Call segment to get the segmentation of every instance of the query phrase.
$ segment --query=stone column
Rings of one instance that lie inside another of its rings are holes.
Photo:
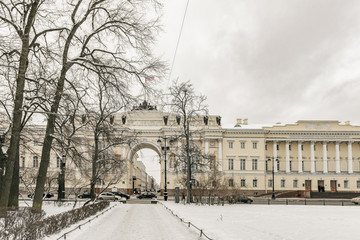
[[[303,172],[302,157],[302,141],[298,141],[298,172],[301,173]]]
[[[328,173],[328,167],[327,152],[327,143],[325,140],[323,143],[323,173]]]
[[[222,139],[219,139],[218,142],[219,146],[218,150],[219,154],[218,158],[219,162],[219,166],[217,167],[219,167],[219,171],[222,171]]]
[[[277,158],[277,141],[273,141],[273,157],[274,157],[273,161],[274,167],[273,165],[274,171],[274,172],[278,172],[278,170],[277,166],[278,166],[276,162]]]
[[[352,150],[352,146],[353,142],[349,141],[348,144],[348,173],[353,173],[353,165]]]
[[[315,165],[315,152],[314,154],[315,143],[316,142],[312,141],[310,143],[310,157],[311,161],[310,159],[311,163],[310,162],[311,166],[311,173],[315,173],[316,166]]]
[[[288,141],[287,140],[285,145],[286,147],[286,173],[289,173],[290,171],[290,153],[289,148],[290,142]]]
[[[208,155],[209,151],[209,139],[205,139],[205,154]]]
[[[338,142],[335,142],[335,169],[336,173],[340,173],[341,171],[340,155],[340,142],[336,141]]]

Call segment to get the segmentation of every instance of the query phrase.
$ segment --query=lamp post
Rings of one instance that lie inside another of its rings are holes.
[[[275,186],[274,179],[274,169],[275,159],[273,156],[270,160],[269,158],[270,162],[272,158],[272,198],[271,196],[272,200],[275,200],[276,199],[275,195],[275,191],[274,184]],[[276,162],[278,161],[276,158]]]
[[[161,144],[162,141],[160,140],[163,139],[164,141],[164,146],[161,146],[161,148],[164,152],[164,177],[165,181],[164,188],[164,201],[167,201],[168,197],[167,188],[167,150],[169,150],[169,147],[167,145],[167,139],[170,137],[165,136],[163,137],[159,137],[159,140],[158,138],[157,143]],[[170,143],[172,143],[172,138],[170,138]]]

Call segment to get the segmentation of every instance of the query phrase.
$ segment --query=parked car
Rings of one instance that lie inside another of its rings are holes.
[[[47,193],[43,193],[43,198],[46,194],[46,198],[49,198],[54,197],[54,194],[49,192]],[[34,193],[31,193],[27,195],[28,197],[32,199],[34,197]]]
[[[253,201],[253,199],[249,197],[245,196],[242,196],[238,198],[238,202],[247,203],[252,203]]]
[[[120,197],[121,198],[122,197],[128,199],[126,200],[130,199],[130,196],[127,194],[120,192],[112,192],[113,194]]]
[[[143,193],[137,196],[137,198],[141,199],[144,198],[156,198],[156,195],[154,193],[148,192],[144,192],[146,193]]]
[[[355,204],[360,204],[360,196],[356,197],[355,197],[351,199],[351,202]]]
[[[79,195],[78,194],[78,198],[83,198],[81,199],[87,198],[91,198],[91,196],[90,192],[85,192],[83,193]]]
[[[120,196],[116,196],[114,193],[108,192],[104,192],[98,195],[98,197],[99,200],[111,200],[113,201],[120,200],[121,197]]]

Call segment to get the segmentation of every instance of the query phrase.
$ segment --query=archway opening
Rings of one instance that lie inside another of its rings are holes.
[[[161,170],[160,159],[159,154],[155,151],[149,148],[143,148],[138,151],[137,154],[138,157],[137,160],[139,162],[138,167],[141,167],[142,163],[144,165],[145,169],[144,169],[148,177],[146,186],[145,188],[143,183],[142,185],[143,185],[140,190],[143,191],[155,191],[160,189],[161,177]],[[153,183],[149,182],[150,180],[151,182],[153,178]]]

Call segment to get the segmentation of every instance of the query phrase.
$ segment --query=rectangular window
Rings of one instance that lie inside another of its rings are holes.
[[[293,150],[292,149],[291,144],[289,144],[289,151]]]
[[[349,188],[349,184],[348,180],[344,180],[344,188]]]
[[[317,163],[316,165],[316,160],[314,160],[314,170],[316,173],[316,169]]]
[[[296,180],[293,180],[293,187],[296,188],[298,187],[298,180],[294,179]]]
[[[316,145],[314,143],[314,151],[316,151]]]
[[[234,160],[232,159],[228,159],[228,170],[234,170]]]
[[[285,179],[281,179],[281,187],[284,188],[285,186]]]
[[[59,157],[57,157],[56,167],[59,168],[60,168],[61,164],[61,158]]]
[[[305,165],[303,160],[302,163],[302,170],[305,171]]]
[[[245,142],[242,142],[240,143],[241,149],[245,149]]]
[[[265,150],[267,150],[268,146],[267,148],[267,144],[265,144]]]
[[[279,152],[280,149],[280,146],[281,145],[277,144],[276,147],[276,148]]]
[[[269,171],[269,164],[270,160],[266,160],[265,163],[265,167],[266,171]]]
[[[257,149],[257,142],[253,142],[252,145],[253,145],[253,149]]]
[[[273,185],[273,180],[272,179],[268,179],[268,187],[272,187]]]
[[[258,170],[258,160],[256,159],[252,159],[252,170]]]
[[[303,152],[304,148],[304,145],[302,143],[301,145],[301,149]]]
[[[233,148],[233,142],[228,142],[229,146],[229,148]]]
[[[276,159],[277,166],[277,170],[280,171],[280,160],[278,159]]]
[[[360,180],[357,180],[357,188],[360,189]]]
[[[292,171],[292,161],[289,161],[289,170]]]
[[[240,159],[240,170],[246,170],[246,160],[244,159]]]
[[[245,187],[246,185],[245,179],[241,179],[241,187]]]
[[[23,167],[24,169],[25,165],[25,157],[21,156],[21,167]]]
[[[234,183],[233,179],[229,179],[229,187],[234,187]]]
[[[38,167],[38,158],[39,157],[35,156],[33,158],[33,167]]]
[[[253,187],[256,188],[257,186],[257,179],[253,179]]]

